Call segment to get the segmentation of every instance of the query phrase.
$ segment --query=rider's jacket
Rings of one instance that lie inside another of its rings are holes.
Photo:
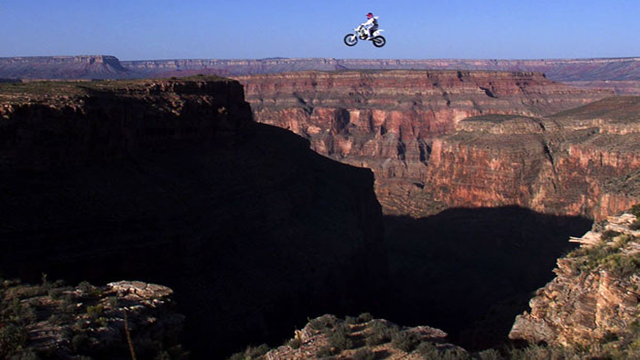
[[[361,24],[361,25],[366,27],[373,26],[378,26],[377,17],[372,17],[372,18],[367,20],[366,22]]]

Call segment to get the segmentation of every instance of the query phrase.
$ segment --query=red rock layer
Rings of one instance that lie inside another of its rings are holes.
[[[543,213],[587,216],[598,220],[623,210],[640,201],[638,188],[640,169],[640,135],[636,124],[626,125],[625,134],[607,131],[613,123],[605,121],[606,125],[586,127],[579,125],[579,121],[568,117],[550,117],[541,119],[504,118],[499,124],[485,119],[471,118],[460,123],[490,122],[490,129],[505,128],[511,131],[467,131],[470,127],[452,134],[437,138],[433,142],[426,183],[431,188],[433,199],[452,207],[499,206],[509,204],[524,206]],[[518,123],[528,122],[531,128],[527,131],[517,131]]]
[[[331,158],[353,165],[371,168],[376,176],[376,192],[386,214],[425,216],[449,207],[470,207],[518,205],[553,214],[582,215],[598,218],[623,209],[638,200],[638,196],[618,191],[609,186],[611,175],[620,178],[638,171],[636,139],[639,125],[634,121],[618,122],[603,118],[590,118],[592,111],[608,112],[620,106],[634,108],[630,102],[615,104],[609,102],[584,110],[578,119],[570,113],[548,119],[544,117],[560,111],[577,107],[612,94],[605,91],[580,90],[547,80],[542,74],[521,72],[427,71],[345,71],[341,72],[310,72],[236,77],[245,87],[246,99],[252,104],[255,120],[288,129],[309,139],[314,150]],[[610,113],[610,119],[628,116]],[[601,164],[588,162],[600,158],[604,158]],[[614,146],[621,141],[630,146]]]

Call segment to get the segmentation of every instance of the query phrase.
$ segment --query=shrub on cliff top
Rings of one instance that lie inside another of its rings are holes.
[[[412,332],[402,331],[393,335],[392,340],[392,346],[398,349],[408,353],[412,352],[420,343],[420,340],[416,334]]]
[[[316,353],[316,357],[320,359],[324,358],[328,358],[332,356],[333,354],[330,347],[328,346],[322,346]]]
[[[337,319],[332,316],[327,315],[311,320],[309,320],[309,324],[310,328],[317,331],[321,331],[323,332],[329,329],[333,329],[337,324]]]
[[[399,332],[398,326],[391,325],[380,321],[375,321],[370,327],[370,333],[366,340],[367,345],[373,346],[389,342],[395,334]]]
[[[604,269],[619,277],[626,276],[635,273],[637,273],[640,268],[640,255],[636,254],[635,255],[619,254],[614,254],[609,256],[602,260],[602,265]]]
[[[257,347],[249,346],[243,351],[232,355],[228,360],[248,360],[257,359],[266,354],[270,349],[268,345],[264,344]]]
[[[448,349],[441,353],[441,355],[440,359],[445,360],[466,360],[470,359],[470,357],[467,352],[461,349]],[[537,357],[536,360],[538,359]]]
[[[296,338],[289,340],[287,343],[287,345],[293,349],[298,349],[302,345],[302,341],[299,339],[297,338]]]
[[[632,206],[630,210],[631,214],[635,215],[636,217],[640,218],[640,204],[635,204],[637,205]]]
[[[353,360],[374,360],[376,357],[375,353],[369,349],[367,348],[366,348],[358,350],[353,356]]]
[[[357,322],[360,323],[365,323],[370,321],[373,320],[373,316],[369,313],[368,312],[364,313],[361,313],[357,318]]]
[[[583,359],[584,357],[569,349],[561,347],[555,347],[532,344],[523,349],[511,349],[509,355],[508,359],[521,360],[553,359],[574,360]]]
[[[601,238],[604,242],[605,241],[612,239],[617,236],[621,234],[622,233],[612,230],[607,230],[601,234]]]
[[[502,360],[503,358],[499,351],[495,349],[488,349],[478,353],[478,357],[482,360]]]
[[[418,353],[420,354],[423,359],[439,359],[440,355],[436,345],[430,342],[422,342],[417,348]]]
[[[8,358],[16,352],[22,349],[26,344],[28,340],[28,336],[27,332],[24,327],[19,326],[12,324],[0,324],[0,359]]]
[[[102,315],[104,311],[104,307],[101,303],[97,305],[93,306],[87,306],[86,310],[88,315],[91,320],[94,320],[98,318]]]
[[[329,345],[332,347],[342,351],[345,350],[353,348],[353,341],[349,337],[349,329],[343,324],[339,324],[329,336]]]

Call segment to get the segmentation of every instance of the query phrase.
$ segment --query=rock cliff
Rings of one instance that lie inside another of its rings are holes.
[[[621,216],[610,216],[607,221],[595,225],[593,229],[580,238],[575,238],[571,241],[581,242],[581,247],[558,260],[555,279],[537,292],[534,298],[530,300],[531,311],[517,317],[509,336],[513,339],[522,339],[532,342],[543,342],[554,345],[590,348],[593,356],[604,352],[615,357],[634,358],[640,355],[638,347],[640,343],[639,321],[640,281],[639,275],[640,263],[640,223],[635,215],[625,214]],[[640,214],[640,208],[635,213]]]
[[[549,214],[578,215],[599,220],[623,210],[640,201],[638,186],[640,179],[640,116],[640,97],[621,97],[606,99],[578,108],[538,119],[531,118],[486,116],[467,119],[459,123],[458,131],[436,139],[432,142],[431,165],[425,182],[432,189],[434,199],[452,206],[495,206],[507,203],[516,204]]]
[[[552,214],[579,215],[598,218],[627,207],[638,198],[615,189],[609,176],[616,175],[614,182],[638,172],[637,123],[632,120],[618,123],[621,114],[607,112],[623,105],[631,115],[635,110],[633,97],[607,101],[582,110],[582,120],[576,119],[570,113],[548,116],[609,96],[611,92],[580,90],[547,80],[542,74],[525,72],[441,71],[344,71],[340,72],[310,72],[236,77],[245,85],[247,100],[251,103],[256,120],[288,129],[309,139],[314,150],[328,157],[353,165],[371,168],[376,175],[376,192],[386,214],[427,216],[448,207],[517,205]],[[600,157],[607,159],[599,165],[592,163]]]
[[[372,171],[343,165],[314,153],[304,139],[278,128],[252,122],[249,104],[244,101],[242,87],[237,81],[198,77],[189,79],[83,82],[38,82],[0,85],[0,173],[2,177],[0,204],[0,262],[5,273],[28,279],[39,278],[42,272],[69,280],[110,281],[120,278],[133,278],[165,284],[176,290],[176,301],[187,318],[185,344],[198,355],[220,356],[249,341],[281,339],[281,333],[313,313],[356,311],[373,301],[385,280],[386,263],[382,251],[382,220],[380,206],[374,195]]]

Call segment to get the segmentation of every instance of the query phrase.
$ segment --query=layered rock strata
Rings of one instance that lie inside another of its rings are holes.
[[[598,218],[627,207],[638,198],[616,190],[610,184],[637,172],[637,125],[633,120],[618,122],[619,114],[606,112],[620,106],[630,106],[627,112],[634,113],[634,97],[618,103],[614,99],[583,111],[583,118],[594,108],[593,122],[575,119],[569,114],[547,117],[563,110],[571,109],[608,96],[610,92],[580,90],[550,81],[538,73],[439,71],[345,71],[341,72],[311,72],[237,77],[243,84],[257,121],[288,129],[310,140],[312,148],[321,154],[348,164],[371,168],[376,175],[376,192],[386,214],[423,217],[449,207],[472,207],[517,205],[552,214],[579,215]],[[600,156],[612,160],[592,165]]]
[[[640,253],[640,223],[635,215],[625,214],[621,216],[611,217],[580,238],[574,238],[573,241],[583,243],[581,248],[558,260],[555,279],[536,292],[536,296],[530,302],[531,311],[517,317],[509,336],[513,339],[523,339],[531,342],[576,347],[590,347],[633,357],[638,357],[636,345],[640,336],[638,329],[640,314],[638,307],[640,299],[640,280],[639,276]]]
[[[107,281],[117,278],[136,278],[172,286],[181,310],[186,316],[186,344],[196,355],[221,356],[247,341],[280,339],[281,333],[310,314],[326,311],[352,311],[375,298],[385,279],[380,206],[373,191],[372,172],[334,162],[311,151],[308,142],[285,130],[252,122],[250,107],[244,100],[242,85],[232,80],[199,77],[190,79],[68,83],[42,82],[0,85],[0,190],[0,262],[4,272],[31,279],[44,273],[74,280]]]
[[[575,109],[538,119],[517,117],[483,117],[467,119],[459,123],[458,131],[434,140],[432,144],[431,165],[425,183],[430,185],[434,199],[452,206],[494,206],[512,203],[550,214],[578,215],[600,220],[640,202],[639,182],[640,175],[640,98],[632,97],[610,98]]]

